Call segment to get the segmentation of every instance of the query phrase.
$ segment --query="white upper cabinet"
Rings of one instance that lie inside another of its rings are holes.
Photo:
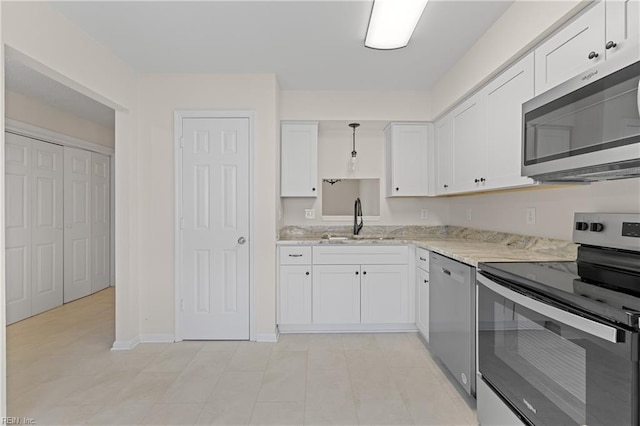
[[[451,192],[452,151],[452,140],[453,134],[451,113],[439,121],[435,123],[435,150],[436,162],[434,170],[435,174],[435,195],[443,195]]]
[[[316,197],[318,192],[318,155],[317,151],[318,133],[318,122],[306,122],[304,123],[282,123],[281,128],[281,197]]]
[[[521,176],[522,138],[522,104],[534,97],[534,55],[531,53],[517,63],[486,86],[482,91],[486,112],[486,136],[488,151],[486,158],[486,170],[480,175],[485,180],[480,183],[484,190],[499,188],[529,185],[535,183],[532,179]]]
[[[538,47],[535,51],[535,91],[537,95],[590,68],[603,61],[618,57],[623,57],[637,60],[640,52],[640,3],[636,0],[608,0],[599,2],[559,31]]]
[[[453,110],[451,114],[452,124],[452,133],[453,163],[451,188],[452,192],[462,192],[475,189],[480,184],[486,163],[487,151],[485,128],[485,118],[486,114],[481,93],[477,93]]]
[[[428,145],[429,135],[432,131],[432,125],[425,123],[390,123],[385,130],[386,177],[387,196],[428,196]]]
[[[620,55],[635,55],[635,59],[639,56],[640,48],[640,1],[636,0],[609,0],[605,2],[605,15],[606,19],[605,26],[605,54],[607,60]]]

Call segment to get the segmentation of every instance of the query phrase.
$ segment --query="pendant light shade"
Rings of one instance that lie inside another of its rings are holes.
[[[365,46],[370,48],[386,50],[402,48],[407,45],[423,12],[428,0],[374,0],[365,41]]]

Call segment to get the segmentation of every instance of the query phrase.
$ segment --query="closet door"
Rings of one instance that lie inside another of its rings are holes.
[[[95,153],[91,153],[92,170],[91,183],[91,190],[92,204],[91,215],[92,221],[91,225],[92,241],[91,247],[92,271],[92,293],[101,290],[109,286],[110,270],[110,168],[109,157]]]
[[[91,282],[92,274],[91,263],[91,153],[84,150],[64,147],[64,220],[65,224],[64,235],[64,303],[89,295],[92,291]]]
[[[59,145],[33,140],[32,144],[31,191],[31,211],[32,283],[31,287],[32,301],[32,316],[63,304],[63,152],[63,148]]]
[[[6,244],[6,322],[10,324],[31,316],[31,268],[32,264],[31,247],[31,170],[31,139],[9,133],[5,133],[5,182],[6,204],[5,208]]]

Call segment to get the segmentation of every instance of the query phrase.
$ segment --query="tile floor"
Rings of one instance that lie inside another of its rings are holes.
[[[114,336],[114,289],[107,290],[10,326],[7,330],[8,394],[8,415],[32,418],[39,424],[204,425],[272,424],[277,425],[375,424],[464,425],[477,424],[476,415],[443,373],[415,334],[315,334],[281,335],[277,344],[245,342],[186,342],[170,344],[141,344],[131,351],[110,352]]]

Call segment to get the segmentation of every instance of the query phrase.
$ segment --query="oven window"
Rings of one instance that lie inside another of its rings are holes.
[[[640,65],[634,65],[602,79],[528,113],[525,116],[525,153],[524,164],[529,165],[572,156],[640,142],[640,115],[638,109],[638,69]]]
[[[512,369],[524,377],[531,378],[530,384],[542,394],[553,399],[558,407],[577,424],[586,424],[586,353],[585,349],[553,331],[554,325],[543,318],[530,318],[518,312],[517,306],[494,303],[495,317],[504,319],[502,330],[496,336],[495,355]],[[535,400],[526,402],[536,411],[538,405]]]
[[[519,413],[534,425],[638,425],[638,360],[631,354],[638,349],[637,344],[630,341],[623,343],[612,343],[543,315],[498,294],[483,285],[478,285],[478,346],[479,369],[483,379],[499,392]]]

